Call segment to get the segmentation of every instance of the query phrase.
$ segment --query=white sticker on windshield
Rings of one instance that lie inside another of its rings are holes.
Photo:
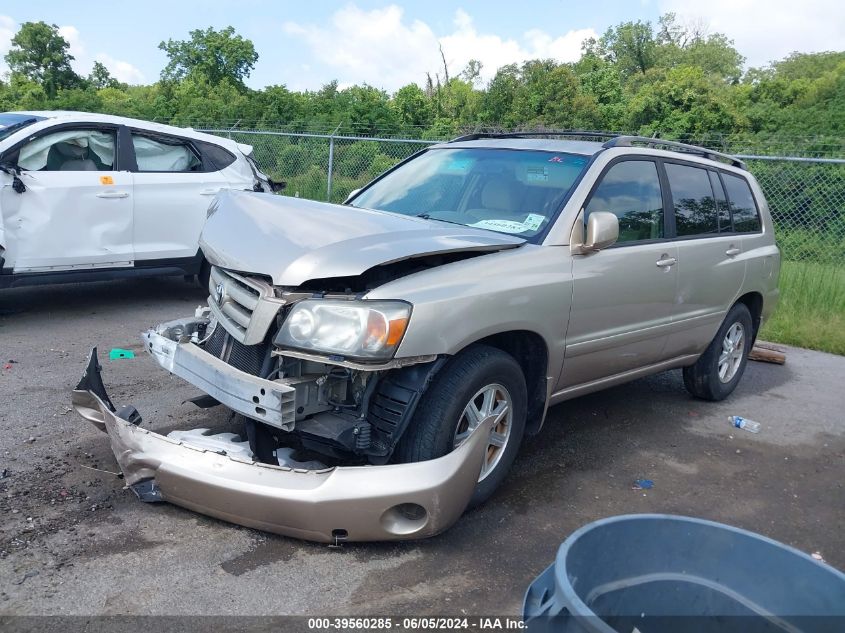
[[[523,221],[523,225],[529,230],[533,230],[536,231],[541,225],[545,218],[543,215],[533,213],[528,215],[526,219]]]
[[[501,219],[492,219],[482,220],[469,226],[486,229],[507,233],[516,234],[532,231],[536,231],[541,225],[545,217],[538,214],[529,214],[523,222]]]
[[[527,182],[548,182],[548,170],[547,166],[543,165],[541,166],[527,166],[526,178]]]

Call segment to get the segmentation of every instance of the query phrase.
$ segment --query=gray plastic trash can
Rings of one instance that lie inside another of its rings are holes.
[[[614,517],[591,523],[574,532],[560,547],[554,564],[537,577],[526,593],[523,612],[529,631],[552,631],[606,633],[659,633],[729,631],[756,633],[782,632],[845,633],[845,575],[797,550],[757,534],[715,522],[672,515],[645,514]]]

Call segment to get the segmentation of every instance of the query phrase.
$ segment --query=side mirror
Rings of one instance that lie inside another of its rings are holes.
[[[619,234],[619,223],[616,215],[609,212],[592,212],[588,218],[586,230],[586,239],[577,239],[583,234],[580,229],[576,232],[581,234],[577,236],[574,228],[570,244],[572,252],[576,254],[587,254],[601,250],[610,246],[618,240]],[[576,225],[581,224],[583,216],[579,214]]]
[[[586,239],[584,246],[585,250],[596,251],[609,247],[617,241],[619,236],[619,225],[618,218],[615,214],[608,212],[594,212],[589,215],[587,224]]]
[[[19,194],[24,193],[27,189],[20,177],[21,169],[16,165],[6,162],[2,162],[0,165],[0,171],[9,174],[12,178],[12,189]]]

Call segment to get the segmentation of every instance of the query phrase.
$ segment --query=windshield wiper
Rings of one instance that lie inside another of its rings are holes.
[[[461,226],[467,226],[460,222],[453,221],[440,218],[432,216],[429,212],[424,212],[413,216],[415,217],[428,220],[433,220],[453,224]]]

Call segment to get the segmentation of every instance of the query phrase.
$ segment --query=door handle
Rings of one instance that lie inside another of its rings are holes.
[[[201,191],[199,195],[215,195],[220,192],[221,188],[208,188]]]
[[[111,191],[107,191],[105,192],[98,193],[95,195],[99,198],[104,198],[108,199],[117,198],[126,198],[129,196],[129,192]]]
[[[729,257],[735,257],[735,256],[740,254],[741,253],[741,249],[733,246],[732,244],[726,251],[725,254]]]
[[[656,262],[656,266],[667,269],[672,266],[676,264],[677,260],[675,257],[670,257],[665,254]]]

